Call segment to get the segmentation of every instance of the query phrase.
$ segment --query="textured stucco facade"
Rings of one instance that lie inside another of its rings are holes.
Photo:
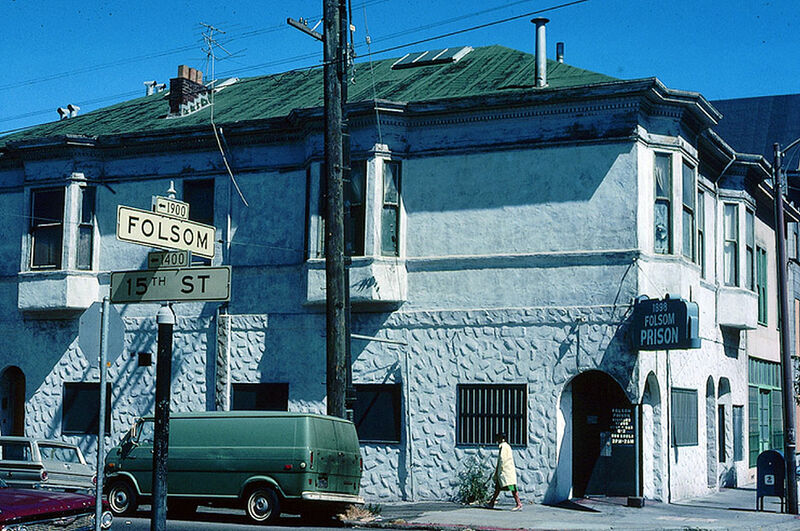
[[[597,372],[607,375],[626,397],[642,425],[637,468],[645,497],[673,501],[746,480],[747,462],[718,461],[716,414],[747,403],[747,359],[752,343],[765,350],[774,348],[775,330],[748,331],[755,296],[749,289],[722,286],[722,200],[715,190],[728,188],[737,204],[762,211],[754,181],[765,169],[759,162],[730,164],[722,141],[704,135],[716,116],[698,94],[670,93],[656,80],[561,95],[556,90],[541,98],[456,102],[384,109],[377,139],[374,109],[354,109],[351,125],[353,159],[367,159],[365,256],[355,258],[351,275],[354,333],[396,342],[353,340],[353,381],[402,384],[402,435],[400,443],[363,443],[363,495],[369,500],[435,500],[454,491],[466,457],[493,460],[494,446],[456,445],[457,384],[524,384],[526,391],[526,444],[514,448],[519,482],[526,499],[547,503],[570,497],[573,486],[573,408],[583,398],[572,390],[576,377]],[[0,350],[0,370],[16,366],[24,376],[24,432],[76,441],[92,456],[97,437],[62,434],[63,383],[99,380],[79,346],[79,316],[90,284],[100,298],[108,292],[109,271],[145,268],[147,249],[115,239],[116,205],[148,208],[151,195],[164,195],[173,180],[180,196],[185,180],[213,179],[217,254],[212,263],[233,266],[231,303],[176,303],[171,410],[228,409],[233,383],[288,382],[290,411],[325,412],[325,366],[324,264],[319,257],[321,138],[318,120],[277,131],[227,131],[237,182],[250,206],[241,204],[208,133],[127,140],[85,146],[74,140],[14,146],[0,168],[0,208],[20,215],[0,244],[0,332],[6,340]],[[31,190],[41,187],[97,185],[93,262],[90,272],[30,272],[28,224]],[[153,412],[155,366],[139,367],[135,354],[156,350],[156,304],[120,305],[125,347],[108,369],[112,390],[111,444],[116,442],[137,416]],[[636,297],[668,295],[699,303],[702,350],[636,352],[631,346],[630,319]],[[694,168],[697,187],[706,192],[704,274],[696,257],[682,257],[681,237],[697,229],[681,225],[682,169],[684,163]],[[656,152],[672,156],[672,252],[654,254],[653,159]],[[380,256],[383,160],[402,163],[399,257]],[[697,444],[671,448],[669,402],[672,387],[697,390]],[[743,332],[736,355],[725,349],[720,323]],[[736,434],[728,421],[728,457],[736,439],[747,448],[746,431]],[[757,239],[769,240],[771,228],[761,221]]]

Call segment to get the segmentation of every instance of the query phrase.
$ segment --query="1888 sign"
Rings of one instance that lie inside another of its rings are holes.
[[[663,300],[653,299],[639,300],[634,308],[632,327],[634,348],[641,350],[659,350],[700,348],[700,342],[698,326],[699,313],[697,304],[681,299],[671,299],[667,297]]]

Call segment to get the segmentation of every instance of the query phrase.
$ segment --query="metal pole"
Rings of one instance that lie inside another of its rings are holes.
[[[100,397],[98,427],[97,458],[97,476],[95,510],[95,530],[100,531],[101,527],[103,482],[104,462],[105,458],[104,453],[105,423],[107,394],[106,389],[107,339],[108,341],[109,315],[109,297],[104,297],[101,312],[101,327],[99,360],[100,382]]]
[[[343,168],[342,147],[342,95],[341,78],[342,60],[340,30],[340,10],[338,0],[324,0],[324,74],[325,128],[325,158],[327,177],[327,190],[325,247],[326,267],[326,371],[327,411],[329,415],[345,418],[345,347],[344,269],[343,250],[344,244],[342,172]]]
[[[175,316],[170,306],[164,303],[157,313],[158,336],[156,378],[154,436],[153,457],[153,471],[152,475],[153,495],[151,513],[151,531],[166,531],[167,464],[168,454],[171,372],[173,329],[175,322]]]
[[[782,371],[782,393],[784,424],[784,454],[786,465],[787,495],[786,512],[792,514],[798,514],[797,482],[795,466],[796,434],[796,422],[792,364],[790,348],[788,312],[788,300],[786,280],[786,257],[783,202],[783,193],[781,185],[781,175],[782,155],[779,144],[775,142],[774,146],[773,180],[773,192],[775,204],[775,224],[777,278],[780,313],[781,367]]]

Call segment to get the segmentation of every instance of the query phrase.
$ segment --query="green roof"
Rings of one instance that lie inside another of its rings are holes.
[[[455,63],[399,69],[390,68],[397,58],[357,63],[353,70],[354,83],[348,85],[348,102],[370,101],[374,98],[402,103],[500,94],[531,87],[534,79],[534,55],[497,45],[475,49]],[[323,106],[323,68],[316,69],[243,79],[215,93],[214,119],[218,126],[287,116],[292,110]],[[98,136],[157,132],[202,126],[210,122],[210,107],[183,117],[166,119],[169,108],[167,93],[163,92],[120,103],[71,118],[36,126],[0,139],[0,146],[14,141],[67,135]],[[547,71],[548,88],[553,89],[616,81],[615,78],[548,60]]]

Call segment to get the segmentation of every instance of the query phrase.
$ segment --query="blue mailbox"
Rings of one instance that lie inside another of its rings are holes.
[[[757,489],[756,510],[763,510],[764,496],[773,496],[780,497],[781,501],[781,512],[784,512],[785,504],[785,486],[786,464],[782,452],[775,450],[767,450],[758,455],[757,462]]]

